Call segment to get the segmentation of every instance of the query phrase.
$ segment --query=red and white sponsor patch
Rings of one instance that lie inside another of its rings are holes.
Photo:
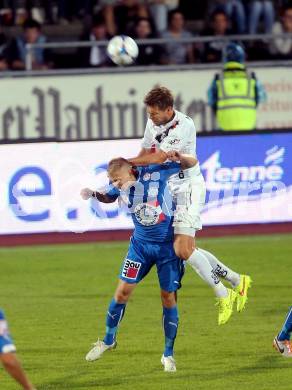
[[[122,276],[127,278],[135,280],[137,278],[139,271],[141,267],[141,263],[133,261],[129,259],[126,259],[122,270]]]

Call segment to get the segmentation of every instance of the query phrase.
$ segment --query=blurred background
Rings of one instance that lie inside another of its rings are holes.
[[[0,294],[25,368],[38,389],[127,389],[134,376],[141,389],[230,389],[245,390],[249,388],[287,389],[291,374],[291,362],[273,354],[272,341],[291,302],[291,256],[292,200],[292,2],[283,0],[69,0],[0,0]],[[214,253],[224,262],[240,272],[250,274],[254,283],[247,312],[231,319],[231,326],[215,329],[214,299],[201,280],[186,272],[180,303],[182,333],[177,347],[180,375],[170,381],[158,369],[163,334],[159,331],[161,315],[155,272],[136,291],[121,328],[118,351],[95,365],[88,365],[84,358],[88,345],[104,332],[103,318],[132,229],[131,217],[116,203],[106,204],[81,200],[80,190],[85,187],[97,189],[107,183],[106,167],[109,160],[117,156],[130,157],[138,154],[147,118],[143,100],[146,93],[157,84],[164,85],[173,91],[176,109],[193,118],[197,131],[197,153],[207,187],[206,205],[202,212],[203,230],[198,233],[198,245]],[[119,33],[133,37],[139,46],[139,56],[131,66],[117,66],[107,56],[106,49],[109,39]],[[1,389],[16,389],[8,376],[1,376]]]
[[[0,4],[0,133],[2,168],[0,175],[2,184],[2,216],[0,230],[5,244],[9,234],[14,242],[18,234],[25,234],[25,241],[34,233],[59,233],[65,241],[64,233],[104,231],[104,239],[113,238],[112,231],[119,231],[118,237],[126,237],[131,226],[130,218],[118,210],[118,206],[99,206],[81,203],[78,190],[87,185],[96,188],[105,183],[106,175],[104,171],[108,160],[121,154],[125,157],[134,156],[138,152],[147,117],[143,102],[144,95],[157,83],[171,88],[175,96],[175,107],[193,118],[198,132],[198,154],[208,187],[207,202],[203,215],[205,226],[227,226],[239,225],[240,229],[252,224],[286,230],[292,221],[291,195],[292,101],[292,3],[288,1],[234,0],[189,1],[185,0],[86,0],[32,1],[2,0]],[[113,64],[106,54],[106,47],[110,37],[124,33],[135,39],[139,47],[139,55],[134,64],[123,68]],[[88,233],[81,235],[74,234],[72,240],[97,239]],[[238,92],[242,85],[245,92]]]

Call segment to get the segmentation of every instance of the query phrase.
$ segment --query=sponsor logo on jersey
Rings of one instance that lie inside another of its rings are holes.
[[[176,127],[179,123],[179,121],[175,121],[171,126],[166,129],[161,133],[157,135],[156,136],[155,138],[158,143],[160,143],[164,140],[163,139],[167,137],[171,129],[172,130],[176,128]]]
[[[171,146],[176,145],[181,141],[178,139],[170,139],[172,140],[168,140],[170,141],[168,142]]]
[[[156,206],[146,203],[142,203],[140,204],[139,204],[135,207],[134,212],[136,218],[138,222],[145,226],[150,226],[154,225],[158,223],[160,219],[160,215],[162,214],[162,211],[160,206]]]
[[[151,174],[148,172],[144,174],[142,178],[144,182],[145,181],[149,181],[151,177]]]
[[[131,259],[126,259],[123,266],[122,272],[122,276],[127,278],[135,280],[137,278],[139,271],[141,267],[141,263],[135,261],[129,260]]]

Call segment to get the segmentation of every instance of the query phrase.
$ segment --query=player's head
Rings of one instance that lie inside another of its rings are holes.
[[[148,92],[144,99],[144,103],[146,107],[148,115],[155,125],[159,126],[165,124],[171,120],[174,113],[173,104],[174,106],[174,98],[171,92],[168,88],[160,86],[156,86]]]
[[[238,44],[233,42],[230,42],[225,48],[223,52],[223,59],[224,63],[229,62],[237,62],[243,64],[245,60],[245,52],[243,48]]]
[[[93,18],[91,28],[91,32],[96,39],[99,40],[106,39],[107,37],[107,31],[105,22],[103,18],[99,15],[95,15]]]
[[[113,185],[118,188],[125,188],[129,186],[134,181],[136,181],[136,177],[133,168],[129,162],[125,159],[120,157],[121,158],[116,158],[111,160],[108,165],[108,170],[107,168],[109,178]]]
[[[281,13],[282,15],[282,23],[284,28],[284,32],[289,33],[291,33],[292,31],[292,3],[288,3],[283,9]]]

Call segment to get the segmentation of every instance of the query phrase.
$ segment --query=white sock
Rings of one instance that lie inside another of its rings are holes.
[[[187,262],[197,273],[203,280],[213,288],[216,296],[220,298],[228,296],[228,292],[227,288],[223,285],[218,276],[209,262],[206,256],[201,252],[196,249],[187,261]]]
[[[227,280],[234,287],[238,286],[240,282],[240,275],[232,270],[224,264],[217,259],[213,254],[207,251],[200,248],[197,248],[198,252],[203,254],[208,260],[215,272],[217,276],[221,277]]]

